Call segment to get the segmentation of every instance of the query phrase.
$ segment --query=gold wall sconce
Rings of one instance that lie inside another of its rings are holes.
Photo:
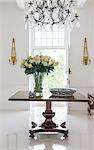
[[[10,60],[9,58],[9,63],[13,65],[15,65],[17,63],[16,52],[15,39],[14,37],[12,40],[12,42],[11,55]]]
[[[91,59],[89,58],[88,47],[87,42],[87,38],[85,36],[84,41],[84,45],[83,58],[83,64],[85,65],[89,65],[91,63]]]

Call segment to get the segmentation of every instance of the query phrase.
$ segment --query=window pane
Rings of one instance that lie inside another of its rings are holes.
[[[35,46],[39,47],[37,46],[42,47],[49,47],[47,46],[52,47],[54,46],[59,47],[64,47],[65,41],[65,34],[64,29],[60,29],[56,26],[52,29],[54,30],[49,29],[51,30],[46,30],[42,29],[44,30],[38,30],[36,27],[35,32],[35,42],[34,46],[37,47]]]
[[[58,39],[53,39],[53,46],[58,46],[59,44],[58,43]]]
[[[52,32],[46,32],[46,37],[49,38],[47,39],[52,38]]]
[[[35,32],[35,39],[38,38],[40,39],[41,35],[41,32]]]
[[[59,32],[53,32],[53,38],[58,38]]]
[[[41,46],[41,39],[37,38],[36,37],[35,44],[37,46]]]
[[[52,46],[52,41],[49,37],[49,39],[47,39],[47,45],[45,46]]]
[[[47,90],[48,92],[50,88],[61,88],[65,87],[65,85],[64,81],[66,77],[65,76],[66,64],[63,62],[67,62],[65,61],[66,57],[66,51],[65,49],[61,50],[60,49],[56,50],[50,49],[49,50],[45,49],[41,50],[40,48],[40,50],[36,51],[38,50],[34,50],[34,54],[36,55],[39,54],[51,56],[52,58],[59,62],[58,66],[56,66],[54,71],[50,72],[49,74],[44,76],[43,84],[44,88],[43,88],[46,93]]]
[[[58,34],[58,38],[62,39],[63,38],[64,40],[64,32],[60,32],[62,33]]]
[[[47,42],[46,39],[42,39],[41,41],[41,45],[39,46],[45,46]]]
[[[58,42],[59,42],[59,46],[64,46],[64,39],[59,39]]]

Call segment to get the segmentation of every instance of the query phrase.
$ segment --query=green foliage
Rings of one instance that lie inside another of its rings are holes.
[[[58,62],[57,62],[50,57],[49,56],[37,55],[34,57],[30,57],[32,56],[28,57],[22,61],[21,66],[21,67],[25,69],[25,74],[27,75],[37,73],[41,73],[39,72],[43,73],[47,73],[45,74],[49,75],[47,74],[54,70],[54,68],[57,64],[58,66]]]
[[[47,76],[44,77],[44,84],[46,84],[48,89],[53,88],[60,88],[61,86],[61,89],[64,85],[64,53],[61,51],[59,51],[58,54],[58,59],[59,63],[57,67],[56,65],[54,72],[52,72]]]

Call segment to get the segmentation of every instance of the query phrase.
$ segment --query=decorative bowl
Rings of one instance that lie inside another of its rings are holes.
[[[70,88],[51,88],[50,91],[52,94],[52,95],[57,96],[72,96],[76,91],[76,89]]]

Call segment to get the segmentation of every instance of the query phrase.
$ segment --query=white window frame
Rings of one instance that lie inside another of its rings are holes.
[[[67,69],[69,65],[69,53],[68,55],[69,51],[67,50],[69,50],[70,42],[70,35],[69,31],[65,29],[65,34],[64,38],[65,36],[64,44],[65,42],[64,46],[53,46],[55,47],[51,46],[45,46],[47,47],[41,46],[42,47],[38,46],[37,48],[34,44],[35,42],[35,35],[34,28],[32,31],[32,28],[29,28],[29,32],[28,30],[29,34],[29,55],[35,56],[34,55],[34,50],[37,50],[35,51],[39,50],[48,49],[48,50],[53,49],[66,50],[66,58],[65,62],[66,60],[66,65],[65,74],[66,74],[68,70]],[[33,81],[31,76],[29,76],[29,91],[33,91],[32,88],[33,88],[31,84],[32,82]],[[30,105],[31,109],[29,110],[32,110],[33,114],[34,113],[35,108],[34,110],[34,108],[35,104],[33,103],[31,104],[30,102]],[[66,82],[66,88],[68,86]],[[34,115],[31,117],[33,118],[34,116]]]
[[[65,29],[65,42],[64,46],[59,47],[58,45],[58,47],[54,46],[56,47],[50,46],[51,47],[47,46],[46,47],[42,46],[40,47],[39,45],[38,47],[34,46],[35,41],[34,43],[35,37],[35,36],[34,32],[35,34],[34,30],[35,32],[34,28],[32,31],[32,28],[29,28],[29,32],[28,30],[29,34],[29,55],[35,56],[34,55],[34,51],[46,49],[51,50],[51,49],[55,50],[53,49],[58,50],[66,50],[66,61],[65,59],[66,63],[65,61],[66,64],[65,75],[67,71],[68,73],[69,63],[69,52],[70,38],[70,32],[69,34],[68,30]],[[31,83],[32,79],[31,80],[31,75],[29,78],[29,91],[32,91],[33,88],[30,83]],[[67,78],[69,78],[68,76]]]
[[[67,49],[68,47],[68,32],[65,28],[64,31],[64,39],[65,37],[64,42],[64,46],[36,46],[34,45],[35,41],[35,32],[34,31],[36,30],[28,29],[33,31],[31,31],[32,33],[32,40],[31,38],[32,42],[31,41],[32,45],[32,50],[33,52],[35,48],[35,50],[44,49],[58,49],[56,50],[61,49],[62,50],[63,49]]]

